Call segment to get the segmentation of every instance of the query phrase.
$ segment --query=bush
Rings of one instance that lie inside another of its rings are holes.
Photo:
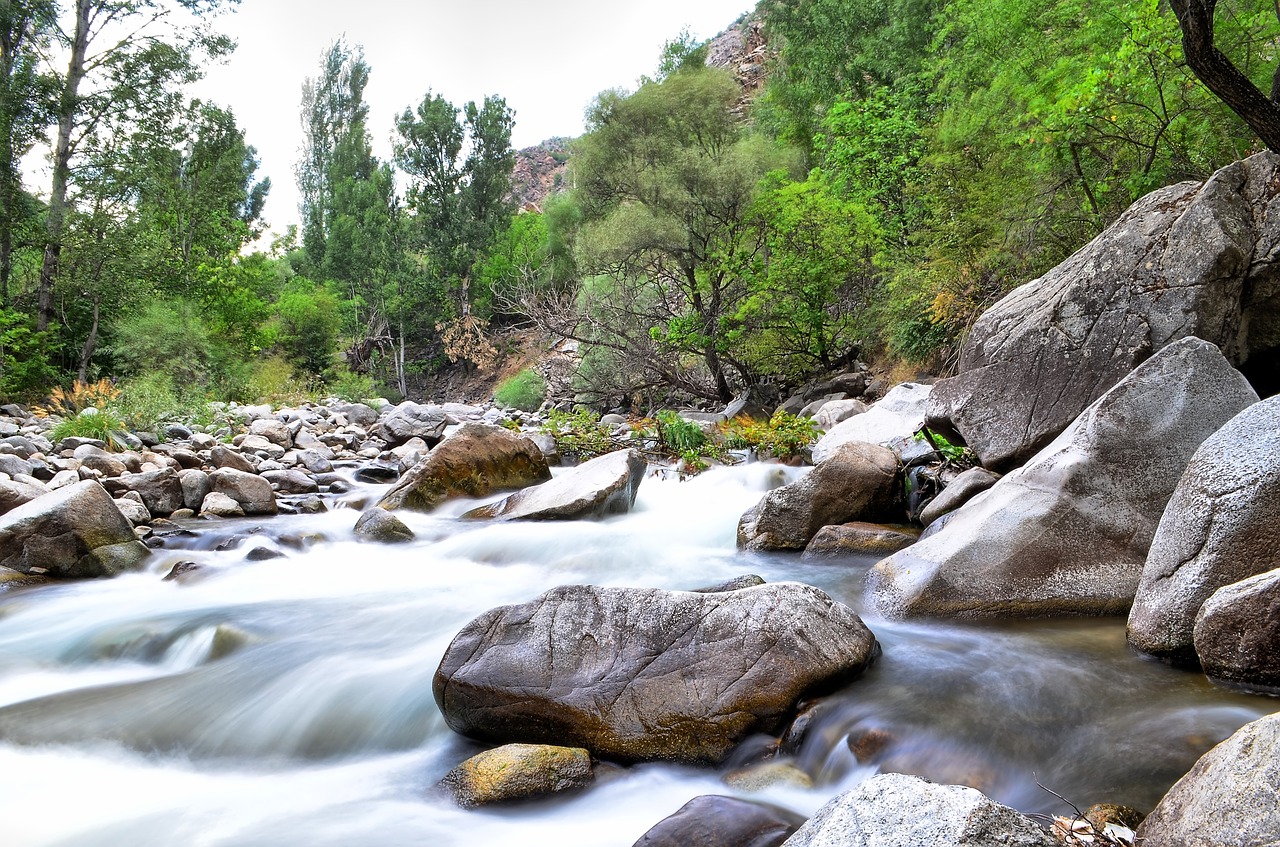
[[[352,403],[361,402],[377,396],[378,392],[371,376],[354,372],[345,366],[340,365],[331,369],[327,375],[326,386],[327,391],[337,398]]]
[[[660,411],[657,415],[658,432],[661,442],[674,453],[683,455],[689,453],[697,454],[704,446],[707,440],[706,432],[696,422],[687,420],[672,411]]]
[[[755,449],[759,455],[767,455],[781,459],[793,458],[812,445],[820,435],[820,429],[811,418],[800,417],[777,411],[766,424],[744,417],[740,417],[722,424],[720,428],[727,445],[734,449]]]
[[[301,279],[295,279],[281,295],[276,305],[279,317],[278,338],[287,355],[305,369],[313,374],[322,374],[330,365],[338,345],[338,337],[341,326],[341,313],[339,299],[332,293]]]
[[[110,346],[110,352],[116,357],[124,374],[138,376],[158,373],[166,375],[175,386],[203,386],[210,374],[213,348],[209,333],[192,303],[181,299],[155,299],[113,322],[114,341]]]
[[[494,396],[496,401],[503,406],[528,412],[536,411],[545,399],[546,385],[542,377],[533,369],[525,369],[514,376],[502,382],[495,391]]]
[[[611,452],[623,445],[614,443],[609,427],[600,423],[599,416],[585,409],[569,413],[553,409],[548,414],[547,421],[542,428],[542,432],[552,436],[556,441],[558,451],[563,455],[572,456],[585,460]]]
[[[50,432],[49,440],[55,444],[68,437],[90,438],[102,440],[110,446],[126,447],[124,438],[126,426],[120,417],[111,409],[100,409],[89,407],[55,425]]]
[[[278,355],[254,363],[248,387],[249,399],[256,401],[268,401],[275,404],[284,403],[298,403],[317,399],[318,387],[315,381],[297,373],[291,362]]]

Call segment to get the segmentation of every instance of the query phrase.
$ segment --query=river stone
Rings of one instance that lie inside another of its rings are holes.
[[[278,460],[284,456],[286,449],[263,436],[249,434],[237,439],[238,446],[241,452],[246,455],[256,455],[262,458],[274,461]]]
[[[166,516],[184,506],[184,492],[179,474],[171,468],[167,467],[159,470],[127,475],[120,478],[120,482],[129,490],[138,493],[150,514],[158,516]]]
[[[850,522],[845,524],[824,526],[805,547],[804,558],[814,558],[853,554],[868,554],[887,555],[909,547],[918,540],[920,530],[901,525],[887,525],[864,522]]]
[[[356,471],[354,475],[355,480],[359,482],[379,484],[394,483],[400,476],[400,469],[396,466],[383,462],[373,462],[363,466]]]
[[[1219,589],[1207,599],[1201,607],[1194,623],[1194,649],[1205,673],[1212,679],[1280,691],[1280,568]]]
[[[367,429],[377,423],[379,418],[378,412],[366,404],[362,403],[352,403],[338,407],[337,410],[346,417],[348,424]]]
[[[133,527],[146,525],[151,521],[152,517],[146,506],[141,501],[125,497],[115,499],[116,506]]]
[[[211,490],[204,498],[198,510],[200,514],[228,518],[245,516],[245,512],[240,503],[227,495]]]
[[[273,418],[261,418],[250,423],[248,431],[250,435],[259,436],[277,445],[284,450],[288,450],[293,446],[290,431],[286,424]]]
[[[953,785],[935,785],[919,778],[900,774],[880,774],[828,802],[785,843],[787,847],[972,847],[1055,847],[1059,843],[1028,818],[1014,810],[997,803],[975,789]]]
[[[813,417],[814,423],[825,431],[829,431],[837,425],[855,416],[868,411],[870,407],[865,403],[856,399],[847,399],[828,402],[822,405]]]
[[[1139,650],[1178,661],[1193,661],[1193,627],[1201,604],[1219,588],[1280,567],[1280,413],[1280,396],[1250,406],[1210,437],[1198,448],[1169,502],[1155,534],[1128,623],[1129,642]]]
[[[199,510],[205,498],[212,489],[208,473],[198,469],[184,469],[177,474],[183,493],[183,504],[187,509]]]
[[[1101,235],[1044,276],[1011,292],[977,320],[962,350],[958,376],[939,382],[929,403],[928,426],[952,438],[958,434],[988,469],[1008,470],[1035,454],[1099,397],[1157,351],[1180,338],[1196,336],[1220,345],[1230,362],[1240,366],[1252,356],[1274,355],[1276,328],[1274,252],[1280,233],[1275,201],[1280,189],[1276,154],[1261,153],[1218,170],[1205,184],[1183,183],[1160,189],[1138,201]]]
[[[950,515],[940,531],[877,564],[868,574],[869,598],[880,611],[891,616],[1022,617],[1123,614],[1131,605],[1157,523],[1189,460],[1203,441],[1257,397],[1250,386],[1212,344],[1191,337],[1170,344],[1096,401],[1063,433],[1029,462]]]
[[[586,787],[593,780],[592,761],[587,749],[527,744],[509,744],[477,755],[465,761],[448,773],[439,783],[459,805],[468,808],[532,799]]]
[[[148,555],[147,549],[137,541],[130,524],[102,485],[92,480],[66,487],[16,508],[0,518],[0,565],[24,573],[46,573],[51,576],[76,578],[113,576],[140,564]]]
[[[214,471],[208,476],[212,492],[221,494],[231,498],[241,507],[245,515],[277,514],[278,509],[274,493],[269,482],[260,476],[225,467]]]
[[[497,490],[520,488],[542,482],[552,477],[543,455],[532,442],[501,427],[469,422],[442,442],[406,473],[382,498],[377,505],[390,510],[405,508],[428,512],[447,500],[459,497],[484,497]]]
[[[380,426],[383,437],[391,445],[398,445],[415,437],[421,438],[431,446],[440,442],[447,424],[446,415],[439,407],[423,405],[407,401],[382,416]]]
[[[115,456],[100,448],[90,445],[82,445],[73,452],[73,458],[80,460],[82,467],[96,471],[106,477],[118,477],[124,474],[128,469],[119,457]]]
[[[634,847],[778,847],[804,823],[803,817],[785,809],[726,796],[704,795],[694,798],[652,828],[635,843]]]
[[[1272,714],[1246,725],[1200,758],[1188,774],[1176,783],[1137,829],[1137,842],[1147,847],[1274,847],[1280,835],[1280,755],[1280,714]]]
[[[843,444],[804,476],[794,482],[771,491],[741,517],[738,527],[738,547],[750,550],[803,550],[822,527],[851,521],[892,519],[897,491],[898,462],[894,453],[886,448],[856,441]]]
[[[956,510],[978,494],[992,487],[999,480],[1000,476],[982,467],[973,467],[961,473],[921,511],[920,521],[923,526],[928,527],[943,516]]]
[[[812,453],[815,464],[829,458],[843,445],[852,441],[881,445],[886,445],[897,438],[910,437],[923,425],[926,404],[933,386],[913,383],[902,383],[894,388],[866,411],[849,418],[833,427],[813,446]]]
[[[594,586],[561,586],[525,604],[495,608],[469,623],[450,644],[435,675],[432,691],[448,725],[457,732],[488,742],[558,743],[586,747],[596,756],[624,762],[655,760],[713,763],[722,760],[736,743],[752,733],[778,730],[800,698],[826,692],[848,682],[868,665],[877,652],[876,640],[855,613],[814,587],[793,583],[774,583],[730,592],[706,594]]]
[[[545,482],[522,490],[500,501],[470,510],[461,516],[466,519],[491,518],[537,520],[566,520],[600,518],[610,515],[625,514],[631,509],[647,468],[647,461],[638,450],[631,449],[613,452],[593,459]]]
[[[49,489],[45,487],[9,480],[0,480],[0,515],[5,514],[48,493]]]
[[[383,508],[373,507],[364,511],[356,523],[353,531],[357,537],[385,543],[396,543],[412,541],[415,537],[414,533],[398,518]]]
[[[263,472],[261,476],[279,492],[283,494],[304,494],[315,493],[319,492],[319,486],[313,478],[302,470],[277,470]]]
[[[256,473],[256,467],[251,461],[238,451],[220,444],[213,447],[210,452],[210,462],[216,468],[229,468],[247,473]]]
[[[332,463],[333,453],[328,447],[321,446],[301,450],[298,454],[298,462],[309,472],[313,474],[322,474],[334,472]]]
[[[11,478],[21,475],[31,475],[33,468],[32,463],[26,458],[20,457],[16,455],[0,453],[0,473],[6,474]]]

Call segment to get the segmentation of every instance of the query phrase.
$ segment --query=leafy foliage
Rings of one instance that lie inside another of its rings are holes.
[[[494,393],[495,400],[501,405],[527,412],[536,411],[545,399],[546,389],[545,381],[537,371],[530,369],[524,369],[514,376],[499,384]]]
[[[790,459],[803,454],[821,435],[821,431],[811,418],[795,416],[779,410],[766,423],[745,417],[738,417],[721,425],[720,430],[727,446],[733,449],[753,449],[760,455],[781,459]]]

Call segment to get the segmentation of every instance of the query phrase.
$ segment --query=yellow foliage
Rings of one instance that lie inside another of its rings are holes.
[[[44,406],[35,406],[32,410],[37,417],[44,418],[53,415],[72,418],[83,410],[91,407],[102,410],[119,398],[121,391],[106,378],[93,383],[74,382],[70,389],[56,387],[51,391],[48,404]]]

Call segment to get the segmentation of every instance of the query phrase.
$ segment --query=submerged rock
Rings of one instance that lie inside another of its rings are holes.
[[[449,646],[434,677],[433,694],[451,729],[483,741],[569,744],[585,747],[597,756],[627,762],[649,760],[718,762],[747,734],[778,729],[800,698],[837,687],[864,670],[877,651],[875,639],[856,614],[814,587],[792,583],[779,583],[714,594],[569,585],[550,590],[529,603],[492,609],[466,626]]]
[[[1181,478],[1160,521],[1148,555],[1128,623],[1128,639],[1134,647],[1148,653],[1180,661],[1193,661],[1193,631],[1200,606],[1219,588],[1280,567],[1280,421],[1280,397],[1273,397],[1246,408],[1200,445]]]
[[[567,791],[582,789],[590,784],[593,778],[591,757],[586,749],[530,744],[509,744],[474,756],[453,769],[439,783],[461,807],[470,808],[533,799]]]
[[[647,468],[647,461],[637,449],[613,452],[593,459],[544,483],[524,489],[498,502],[473,509],[461,515],[466,519],[496,518],[534,520],[566,520],[596,518],[626,513],[631,509]]]
[[[877,564],[868,575],[869,598],[884,614],[973,617],[1120,614],[1129,610],[1156,526],[1167,502],[1197,447],[1256,396],[1242,375],[1226,361],[1216,347],[1198,339],[1183,339],[1163,349],[1104,395],[1035,458],[950,515],[941,530]]]
[[[1145,360],[1176,340],[1194,335],[1219,345],[1233,365],[1274,357],[1277,344],[1277,289],[1273,258],[1280,236],[1280,217],[1275,213],[1280,159],[1269,151],[1226,166],[1203,184],[1183,183],[1163,188],[1139,200],[1102,234],[1044,276],[1011,292],[977,320],[961,352],[958,376],[938,382],[929,404],[928,426],[953,438],[957,433],[987,467],[1004,471],[1025,461],[1052,440],[1083,411]]]
[[[1059,843],[1027,817],[990,799],[976,789],[952,785],[935,785],[916,777],[899,774],[880,774],[828,802],[786,842],[787,847],[964,847],[1055,847]]]
[[[483,497],[497,490],[520,488],[545,481],[551,477],[545,458],[532,442],[501,427],[469,422],[442,442],[408,472],[383,496],[377,505],[388,510],[405,508],[421,511],[430,511],[449,499],[460,497]]]
[[[778,847],[804,823],[803,817],[785,809],[726,796],[702,795],[692,799],[676,812],[657,824],[636,842],[634,847],[760,847]]]
[[[24,573],[69,578],[108,577],[139,566],[150,553],[137,539],[130,524],[105,489],[96,481],[82,481],[15,508],[0,518],[0,566]]]

